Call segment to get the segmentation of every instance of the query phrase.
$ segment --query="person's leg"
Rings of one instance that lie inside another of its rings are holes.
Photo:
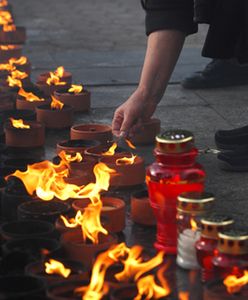
[[[247,41],[248,41],[247,32],[248,30],[245,22],[247,22],[248,8],[246,1],[242,0],[219,0],[216,5],[210,24],[208,32],[202,53],[203,56],[213,58],[213,59],[202,72],[195,73],[182,81],[182,86],[189,89],[223,87],[227,86],[248,84],[248,64],[240,64],[239,61],[243,63],[248,62]]]

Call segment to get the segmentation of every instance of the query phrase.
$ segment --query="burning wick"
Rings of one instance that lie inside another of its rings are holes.
[[[22,119],[16,119],[10,118],[10,120],[12,124],[13,127],[21,129],[29,129],[30,127],[30,125],[28,125],[24,124]]]
[[[74,154],[68,154],[64,151],[62,151],[59,153],[59,157],[67,164],[73,162],[81,162],[83,159],[82,155],[80,154],[82,153],[77,152],[73,155]]]
[[[11,24],[13,23],[13,19],[11,13],[8,11],[1,11],[0,9],[0,25],[6,25]]]
[[[17,48],[17,46],[13,45],[0,45],[0,49],[4,51],[13,50]]]
[[[0,3],[0,7],[3,7],[8,6],[8,1],[6,0],[2,0]]]
[[[137,156],[132,154],[133,155],[129,158],[127,157],[123,157],[116,160],[116,165],[129,165],[134,164],[134,162]]]
[[[58,67],[53,73],[55,73],[53,74],[59,77],[60,78],[62,78],[64,76],[65,70],[63,66]]]
[[[10,87],[17,87],[21,88],[22,87],[22,83],[21,80],[13,78],[10,76],[7,77],[7,82]]]
[[[57,110],[61,110],[63,108],[64,104],[65,103],[63,103],[57,99],[53,96],[50,97],[52,97],[51,108],[52,109]]]
[[[116,142],[114,143],[113,144],[106,152],[102,153],[103,156],[113,156],[115,153],[115,151],[117,147],[117,143]]]
[[[130,140],[126,139],[125,140],[128,146],[132,149],[136,149],[136,145],[135,147]]]
[[[69,88],[68,92],[75,93],[73,94],[78,94],[82,92],[83,90],[83,86],[81,85],[76,85],[72,84],[71,87],[72,88]]]
[[[45,272],[48,274],[57,274],[63,276],[65,278],[67,278],[71,273],[71,269],[67,268],[60,262],[50,258],[48,262],[45,262]]]
[[[227,289],[228,293],[230,293],[231,294],[240,292],[240,291],[244,285],[248,284],[248,270],[245,270],[243,276],[238,278],[238,277],[234,275],[230,275],[225,278],[223,282]]]
[[[30,102],[39,101],[45,101],[45,99],[44,98],[40,98],[31,92],[27,92],[22,88],[21,87],[18,93],[18,95],[19,95],[25,98],[25,100]]]
[[[55,75],[54,73],[50,72],[49,75],[50,73],[50,77],[47,78],[46,83],[49,85],[66,85],[66,82],[64,82],[60,81],[61,78],[60,77]]]

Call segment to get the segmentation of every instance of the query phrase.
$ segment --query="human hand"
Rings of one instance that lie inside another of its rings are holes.
[[[146,99],[138,89],[128,98],[129,99],[116,109],[112,123],[112,129],[114,135],[119,136],[130,137],[142,127],[142,123],[150,118],[153,114],[156,108],[157,104],[156,102],[150,99]]]

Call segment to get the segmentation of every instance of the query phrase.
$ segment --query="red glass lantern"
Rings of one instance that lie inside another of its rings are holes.
[[[219,239],[218,240],[218,244],[217,248],[218,252],[213,258],[214,271],[218,278],[224,278],[230,275],[235,275],[239,277],[243,276],[244,270],[248,270],[248,233],[246,232],[235,230],[229,230],[218,234]]]
[[[154,153],[156,160],[147,170],[147,176],[146,178],[151,205],[154,211],[157,221],[157,240],[155,244],[156,249],[164,251],[169,254],[176,254],[177,250],[177,234],[176,211],[176,204],[177,198],[182,192],[193,191],[201,192],[204,188],[205,173],[201,165],[195,162],[198,152],[194,145],[194,138],[191,132],[183,130],[176,130],[172,131],[167,131],[161,134],[156,137],[156,146]]]
[[[202,231],[200,240],[197,241],[195,245],[196,249],[198,263],[200,264],[201,268],[201,278],[202,282],[206,282],[215,278],[214,270],[212,260],[214,256],[218,253],[217,249],[218,237],[218,233],[229,228],[234,222],[232,218],[223,215],[213,214],[209,216],[202,218],[200,222],[201,222]]]

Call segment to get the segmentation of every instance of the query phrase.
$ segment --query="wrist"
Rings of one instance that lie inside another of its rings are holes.
[[[135,92],[138,96],[143,102],[147,102],[151,103],[151,102],[156,104],[159,103],[163,95],[163,93],[161,93],[153,88],[145,86],[139,85],[136,91]]]

